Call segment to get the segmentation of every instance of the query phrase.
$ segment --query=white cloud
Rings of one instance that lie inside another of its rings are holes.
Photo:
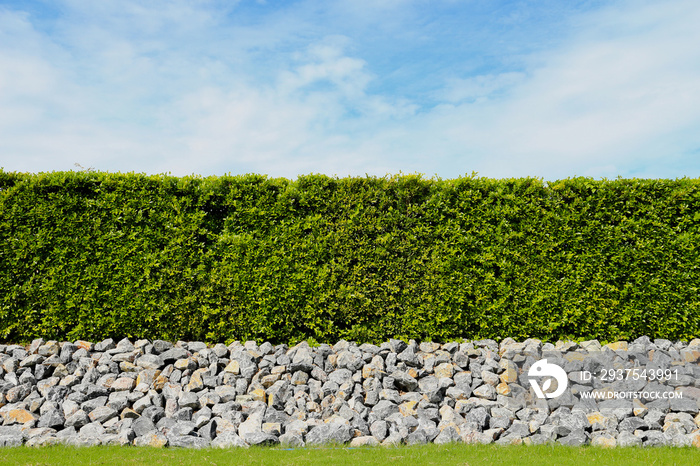
[[[615,176],[635,166],[649,165],[643,176],[665,176],[664,158],[679,150],[689,151],[700,147],[700,133],[690,137],[689,131],[700,123],[700,50],[694,45],[700,42],[700,33],[694,27],[700,20],[700,6],[696,2],[649,3],[642,7],[637,3],[627,3],[612,10],[593,14],[586,22],[585,29],[560,48],[536,59],[544,65],[532,70],[528,79],[514,79],[510,74],[467,80],[467,95],[477,96],[476,102],[454,106],[435,116],[446,128],[445,135],[472,157],[482,174],[494,176],[533,175],[551,177],[578,175]],[[505,98],[489,98],[491,89],[500,90],[502,81],[513,81]],[[679,145],[678,137],[685,138]]]
[[[524,60],[525,68],[472,76],[435,76],[437,106],[420,106],[399,94],[377,94],[370,90],[379,78],[371,64],[354,50],[355,36],[304,36],[316,4],[300,4],[309,11],[288,9],[267,15],[258,26],[227,23],[217,4],[176,3],[171,6],[123,2],[67,3],[65,17],[57,21],[51,34],[37,28],[27,14],[0,10],[0,167],[31,171],[72,169],[74,163],[106,170],[212,174],[250,172],[290,177],[309,172],[348,175],[418,172],[453,177],[476,170],[488,177],[539,175],[548,179],[579,175],[700,176],[700,164],[684,168],[692,151],[700,147],[700,62],[699,3],[677,0],[664,2],[622,2],[577,18],[568,39]],[[409,2],[392,1],[366,10],[374,19],[392,17],[394,29],[416,15]],[[362,8],[345,3],[336,8],[352,16]]]

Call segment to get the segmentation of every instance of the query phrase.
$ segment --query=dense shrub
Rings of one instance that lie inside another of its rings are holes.
[[[471,176],[448,180],[424,179],[416,175],[388,177],[336,178],[310,174],[293,181],[254,175],[202,178],[80,172],[25,174],[0,171],[0,339],[23,342],[35,337],[62,339],[121,337],[209,340],[258,339],[289,342],[303,339],[377,341],[393,337],[440,340],[463,337],[574,338],[624,339],[644,335],[677,339],[700,336],[700,255],[700,179],[596,181],[581,177],[548,183],[535,179],[488,179]]]

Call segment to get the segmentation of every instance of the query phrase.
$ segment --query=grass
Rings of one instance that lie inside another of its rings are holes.
[[[60,446],[37,448],[22,447],[10,448],[0,448],[0,465],[118,465],[122,466],[139,465],[267,465],[397,465],[470,465],[515,464],[519,466],[534,465],[578,465],[585,464],[608,465],[678,465],[686,466],[700,463],[700,448],[622,448],[604,449],[592,447],[538,446],[498,446],[494,445],[476,446],[454,444],[441,446],[432,445],[388,448],[361,448],[351,449],[342,447],[285,449],[277,448],[221,449],[162,449],[138,447],[99,447],[79,448]]]

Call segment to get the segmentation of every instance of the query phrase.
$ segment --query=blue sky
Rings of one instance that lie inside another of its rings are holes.
[[[549,181],[573,176],[667,178],[700,177],[700,4],[697,0],[523,1],[488,0],[210,1],[0,1],[0,168],[32,172],[76,169],[75,164],[104,171],[211,175],[257,173],[294,178],[299,174],[320,173],[339,176],[414,173],[451,178],[474,172],[493,178],[536,176]]]

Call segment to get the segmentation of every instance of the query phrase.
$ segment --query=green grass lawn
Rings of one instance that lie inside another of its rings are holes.
[[[522,466],[529,465],[677,465],[688,466],[700,463],[700,449],[690,448],[624,448],[604,449],[592,447],[534,446],[471,446],[455,444],[443,446],[429,445],[412,447],[378,448],[305,448],[288,450],[277,448],[260,448],[220,450],[164,449],[128,447],[99,447],[83,448],[61,447],[29,448],[0,448],[0,465],[118,465],[122,466],[135,465],[306,465],[373,465],[377,464],[398,465],[482,465],[501,464]]]

